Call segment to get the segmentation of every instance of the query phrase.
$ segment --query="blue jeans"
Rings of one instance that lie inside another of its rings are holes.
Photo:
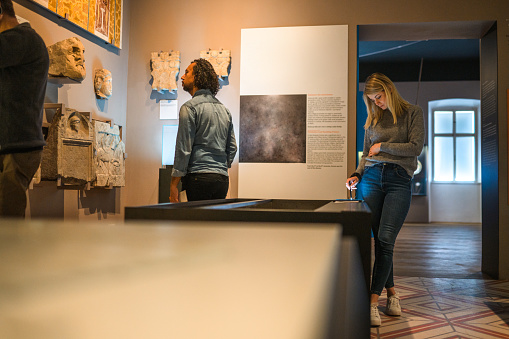
[[[411,197],[411,186],[412,178],[401,166],[390,163],[382,163],[372,166],[366,167],[359,188],[362,198],[367,204],[371,210],[372,214],[372,228],[375,245],[375,260],[372,274],[371,293],[380,295],[384,287],[389,288],[394,287],[393,270],[393,251],[396,239],[406,217],[410,207]]]

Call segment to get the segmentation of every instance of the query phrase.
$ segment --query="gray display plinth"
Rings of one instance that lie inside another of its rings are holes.
[[[248,339],[271,338],[312,339],[369,338],[369,302],[361,285],[362,275],[355,242],[341,235],[341,228],[334,224],[323,224],[318,228],[313,224],[298,224],[176,221],[168,222],[132,222],[125,225],[110,225],[49,221],[23,221],[3,219],[0,223],[0,338],[20,339],[41,338],[169,338]]]

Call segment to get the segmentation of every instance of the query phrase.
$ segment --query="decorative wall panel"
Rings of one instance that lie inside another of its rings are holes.
[[[121,48],[122,0],[31,0],[66,19],[87,31],[115,46]]]

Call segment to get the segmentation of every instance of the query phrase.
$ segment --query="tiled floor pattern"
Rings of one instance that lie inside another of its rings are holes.
[[[503,338],[509,338],[509,281],[474,279],[456,279],[413,277],[395,277],[396,289],[400,295],[402,310],[402,317],[390,317],[385,315],[386,295],[382,294],[379,304],[379,309],[383,324],[377,328],[371,328],[371,338],[421,338],[454,339]]]

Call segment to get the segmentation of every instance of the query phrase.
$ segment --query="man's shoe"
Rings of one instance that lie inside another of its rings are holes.
[[[370,309],[371,309],[370,314],[371,327],[377,327],[381,325],[381,318],[379,314],[378,307],[378,303],[374,303],[369,306],[371,306]]]
[[[385,314],[391,316],[400,316],[401,314],[401,309],[399,295],[396,293],[395,295],[391,295],[391,296],[387,298],[387,304]]]

